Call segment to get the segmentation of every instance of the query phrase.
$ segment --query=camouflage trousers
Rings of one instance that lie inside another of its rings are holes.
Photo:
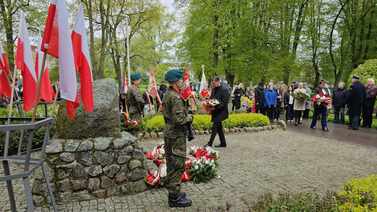
[[[164,184],[168,191],[172,195],[176,195],[180,192],[181,188],[180,189],[181,179],[180,181],[181,176],[184,171],[185,162],[186,158],[186,136],[171,138],[164,137],[165,147],[165,152],[167,164],[167,175],[164,180]]]

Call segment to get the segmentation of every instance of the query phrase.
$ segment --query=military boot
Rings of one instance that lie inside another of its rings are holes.
[[[169,194],[169,207],[177,207],[181,208],[186,207],[190,207],[192,205],[192,201],[189,199],[187,197],[185,193],[180,193],[177,195]]]

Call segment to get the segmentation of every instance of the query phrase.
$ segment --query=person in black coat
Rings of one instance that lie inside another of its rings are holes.
[[[232,111],[237,110],[239,110],[241,107],[241,98],[244,94],[244,92],[241,86],[239,85],[237,85],[233,93],[232,110]]]
[[[225,147],[227,146],[223,128],[222,123],[222,122],[228,118],[229,114],[228,110],[228,106],[230,95],[229,89],[227,88],[223,85],[221,85],[221,81],[219,77],[215,77],[213,81],[212,82],[213,89],[212,90],[210,99],[215,99],[219,101],[219,103],[214,109],[211,114],[212,115],[212,119],[211,121],[213,122],[211,136],[207,146],[212,146],[215,138],[218,133],[220,140],[220,145],[215,146],[218,147]]]
[[[256,89],[255,87],[255,99],[256,109],[256,113],[260,113],[265,114],[264,103],[265,105],[264,98],[264,83],[262,82],[261,81]]]
[[[289,86],[288,91],[285,92],[284,97],[284,105],[286,112],[286,122],[293,122],[294,116],[294,99],[293,90],[293,86]]]
[[[334,114],[335,118],[334,119],[334,123],[338,123],[343,124],[345,123],[345,107],[347,99],[347,89],[346,91],[344,82],[340,82],[337,89],[334,92],[333,100]]]
[[[355,76],[352,77],[352,82],[351,89],[349,93],[348,103],[349,109],[349,114],[350,124],[349,128],[354,130],[358,130],[360,125],[360,118],[363,106],[364,101],[366,97],[366,90],[364,85],[359,81],[359,77]]]

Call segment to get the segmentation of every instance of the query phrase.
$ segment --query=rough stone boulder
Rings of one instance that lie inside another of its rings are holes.
[[[56,124],[57,130],[56,134],[58,138],[69,139],[83,139],[101,137],[120,137],[120,125],[119,104],[118,89],[115,80],[111,79],[102,79],[94,82],[93,90],[94,94],[94,112],[90,113],[84,112],[82,106],[78,108],[76,120],[72,121],[68,119],[66,114],[65,103],[63,103],[59,106],[59,110],[56,119]]]

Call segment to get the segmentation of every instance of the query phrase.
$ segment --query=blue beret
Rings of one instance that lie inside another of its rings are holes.
[[[179,69],[172,69],[168,71],[165,75],[165,80],[169,82],[175,82],[183,78],[183,72]]]
[[[141,73],[137,72],[133,73],[131,75],[131,81],[133,81],[140,80],[142,76],[141,77]]]

